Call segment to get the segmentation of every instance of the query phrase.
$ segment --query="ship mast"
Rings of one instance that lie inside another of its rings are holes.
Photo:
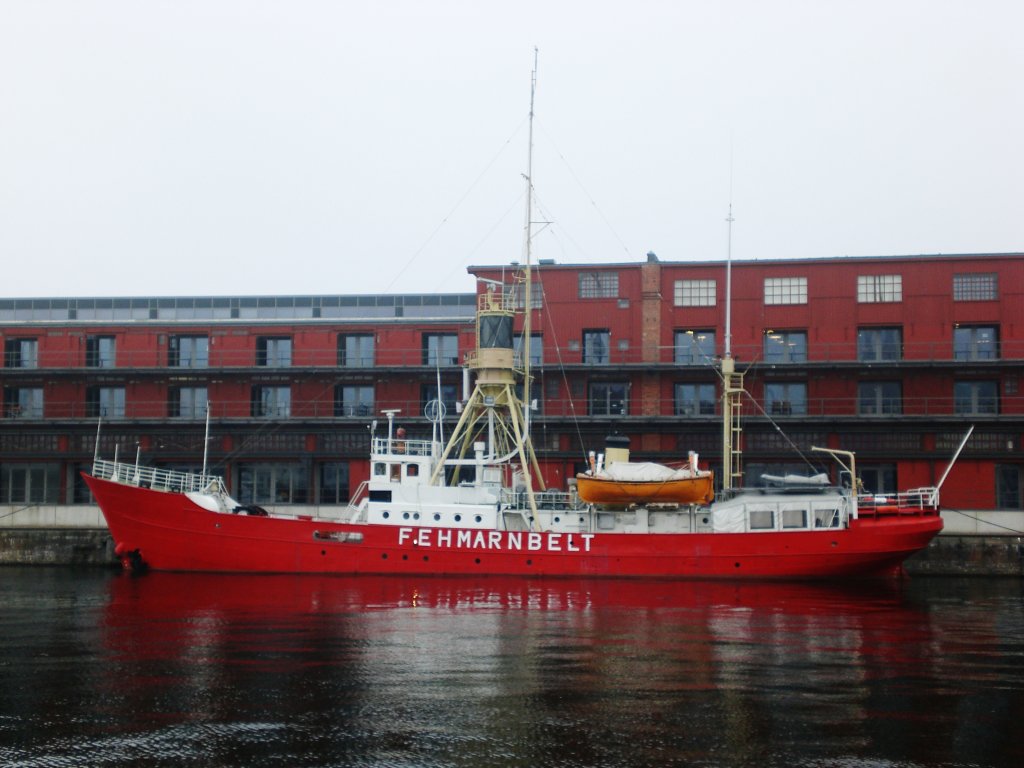
[[[515,286],[507,287],[494,281],[481,280],[487,287],[477,296],[476,329],[476,350],[466,355],[466,367],[477,374],[474,388],[434,470],[430,484],[445,482],[444,473],[446,464],[455,466],[450,483],[458,484],[460,467],[477,462],[468,458],[482,443],[484,463],[518,465],[534,529],[540,526],[534,488],[544,489],[541,473],[529,433],[528,405],[529,401],[529,349],[532,281],[530,251],[531,247],[533,114],[537,53],[536,49],[531,84],[530,117],[525,244],[526,261],[523,285],[524,313],[522,350],[523,366],[523,400],[516,393],[516,369],[514,355],[514,319],[517,301]]]
[[[743,384],[743,374],[736,372],[734,360],[731,353],[731,309],[732,293],[731,238],[733,220],[732,203],[730,199],[728,216],[726,220],[728,226],[726,276],[726,309],[724,354],[721,362],[722,394],[722,442],[723,446],[722,487],[724,491],[737,487],[742,478],[741,413],[742,397],[744,393]]]

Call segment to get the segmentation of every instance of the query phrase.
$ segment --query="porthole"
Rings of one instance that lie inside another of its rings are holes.
[[[390,512],[388,511],[384,511],[382,515],[382,516],[384,519],[388,519],[390,516]]]
[[[415,514],[414,512],[413,518],[416,520],[420,519],[420,515],[417,511]]]
[[[709,518],[705,516],[705,517],[702,518],[703,525],[704,523],[705,525],[709,523]]]
[[[404,512],[403,515],[403,519],[408,520],[410,516],[411,515],[407,512]]]
[[[436,521],[440,521],[441,517],[442,516],[438,513],[436,513],[433,515],[433,519]]]
[[[461,522],[461,514],[456,514],[454,517],[455,522]]]
[[[479,565],[481,562],[480,558],[476,558],[475,560],[475,564]]]
[[[555,516],[554,519],[555,524],[560,522],[560,516]]]
[[[482,522],[482,518],[480,515],[476,515],[474,519],[477,524],[478,522],[478,524]]]

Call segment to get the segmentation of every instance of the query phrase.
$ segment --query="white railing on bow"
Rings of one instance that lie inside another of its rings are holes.
[[[98,478],[120,483],[161,491],[180,492],[228,493],[220,476],[191,473],[96,459],[93,464],[92,475]]]

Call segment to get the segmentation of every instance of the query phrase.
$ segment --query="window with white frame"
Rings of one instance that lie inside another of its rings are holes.
[[[0,470],[0,501],[9,504],[38,503],[55,503],[59,501],[60,479],[60,466],[55,463],[30,463],[28,464],[4,464]]]
[[[699,306],[716,306],[717,284],[716,280],[677,280],[674,284],[674,305],[694,307]]]
[[[890,303],[902,301],[902,275],[862,275],[857,277],[857,299],[859,303]]]
[[[183,387],[174,387],[169,390],[168,407],[169,418],[195,419],[205,418],[208,399],[207,386],[185,386]]]
[[[338,385],[335,389],[334,415],[343,417],[364,416],[371,416],[374,411],[374,387],[370,385]]]
[[[953,275],[953,301],[973,301],[994,300],[998,299],[998,275],[994,273],[962,273]]]
[[[254,463],[241,465],[239,469],[239,485],[238,500],[245,504],[304,503],[308,503],[309,496],[306,471],[301,464],[281,463]]]
[[[4,415],[9,418],[42,419],[44,414],[43,395],[43,387],[13,387],[3,389],[4,403]]]
[[[765,411],[771,415],[807,415],[807,384],[802,382],[765,383]]]
[[[769,305],[793,305],[806,304],[808,299],[807,286],[807,277],[786,277],[784,278],[764,278],[764,304]]]
[[[252,388],[251,415],[260,418],[289,417],[291,405],[291,391],[289,386],[256,386]]]
[[[579,284],[579,298],[617,298],[619,289],[619,276],[617,272],[583,272],[578,275]]]
[[[98,417],[111,418],[125,418],[126,412],[125,387],[89,387],[86,391],[86,416],[92,418]]]
[[[38,341],[34,338],[7,338],[4,345],[5,355],[4,365],[9,368],[38,368]]]

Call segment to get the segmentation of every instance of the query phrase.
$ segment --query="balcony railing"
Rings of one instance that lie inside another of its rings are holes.
[[[434,363],[423,363],[423,348],[418,346],[409,348],[380,347],[371,355],[340,363],[337,348],[293,348],[290,365],[278,366],[258,364],[256,350],[210,348],[203,365],[170,365],[165,351],[117,349],[109,366],[88,365],[84,350],[64,351],[41,349],[32,366],[4,365],[5,373],[74,369],[97,374],[107,374],[119,370],[150,370],[185,376],[232,369],[255,370],[323,369],[353,371],[395,368],[434,368]],[[795,360],[766,360],[764,346],[733,344],[733,354],[741,365],[792,367],[821,364],[892,365],[936,363],[972,363],[982,364],[1024,360],[1024,340],[1002,341],[993,348],[983,347],[955,351],[952,340],[928,342],[904,342],[897,357],[861,359],[855,341],[809,344],[806,354]],[[557,348],[548,344],[538,353],[546,366],[564,365],[594,368],[636,365],[656,365],[692,369],[715,366],[716,359],[695,360],[688,354],[686,360],[677,361],[675,347],[670,345],[644,349],[639,342],[623,349],[614,341],[597,358],[576,340]],[[457,366],[469,351],[464,346],[457,354],[442,356],[443,366]]]

